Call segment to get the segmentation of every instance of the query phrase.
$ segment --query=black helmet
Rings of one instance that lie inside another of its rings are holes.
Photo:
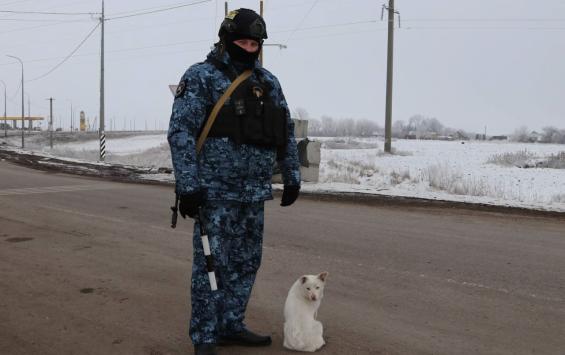
[[[262,17],[254,11],[249,9],[241,8],[241,9],[230,11],[220,26],[219,35],[220,38],[225,38],[228,36],[232,39],[236,39],[249,38],[261,42],[265,39],[267,39],[266,24]]]

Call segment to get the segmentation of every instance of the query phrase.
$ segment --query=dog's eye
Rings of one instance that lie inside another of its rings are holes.
[[[309,287],[306,289],[309,291],[312,289]]]
[[[317,289],[321,288],[319,287],[319,286],[315,288]]]

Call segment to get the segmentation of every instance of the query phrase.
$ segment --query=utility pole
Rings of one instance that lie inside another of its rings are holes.
[[[226,18],[228,14],[228,3],[229,2],[225,1],[225,14]]]
[[[70,115],[70,120],[71,120],[70,124],[71,130],[71,134],[74,131],[73,126],[73,106],[71,101],[70,106],[71,110]]]
[[[15,56],[9,55],[6,56],[16,59],[20,62],[22,71],[21,80],[21,92],[22,100],[21,98],[22,106],[22,126],[21,124],[22,132],[21,140],[22,144],[22,150],[24,147],[24,124],[25,120],[24,115],[25,117],[24,108],[24,68],[23,61],[19,58]]]
[[[392,129],[392,99],[393,77],[393,53],[394,31],[394,17],[395,13],[398,14],[398,12],[394,10],[394,0],[389,0],[389,6],[387,7],[383,5],[381,16],[381,20],[384,10],[388,9],[388,38],[387,61],[386,99],[385,118],[385,144],[384,149],[386,153],[391,153]]]
[[[50,139],[50,147],[52,150],[53,146],[53,99],[52,97],[48,99],[46,99],[50,101],[50,119],[49,123]]]
[[[264,11],[264,4],[263,0],[260,0],[260,16],[263,17]],[[263,66],[263,47],[259,55],[259,61]]]
[[[7,87],[4,81],[0,80],[4,87],[4,128],[5,138],[7,138],[7,119],[6,121],[7,115]]]
[[[32,126],[32,122],[30,108],[30,96],[28,93],[28,121],[29,119],[28,126],[29,134],[31,134]]]
[[[104,103],[104,24],[105,20],[104,15],[104,0],[102,0],[102,9],[100,21],[101,21],[101,66],[100,89],[100,125],[99,131],[100,149],[100,153],[99,160],[104,162],[105,158],[105,121],[104,110],[105,112]]]

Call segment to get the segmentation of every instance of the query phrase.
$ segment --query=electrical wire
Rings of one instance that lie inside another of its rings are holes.
[[[48,27],[57,26],[63,24],[73,23],[77,23],[81,22],[84,23],[87,21],[83,20],[74,20],[70,21],[61,21],[53,23],[46,24],[35,26],[25,27],[15,28],[17,29],[1,32],[0,31],[0,35],[17,32],[35,29]]]
[[[501,18],[493,18],[489,19],[483,18],[413,18],[405,19],[403,18],[402,22],[565,22],[565,18]]]
[[[47,72],[44,74],[35,78],[26,81],[30,82],[38,80],[45,77],[50,74],[58,68],[74,55],[78,50],[91,36],[100,25],[100,23],[97,23],[94,27],[88,34],[78,45],[75,49],[60,62]]]
[[[31,19],[13,18],[0,18],[0,21],[6,21],[25,22],[77,22],[73,20],[61,21],[63,20],[58,20],[38,19]]]
[[[81,12],[50,12],[32,11],[28,11],[8,10],[0,10],[0,13],[24,14],[41,15],[62,15],[79,16],[90,15],[90,16],[94,15],[98,15],[101,13],[93,12],[87,12],[89,13]]]
[[[302,25],[308,16],[314,8],[318,2],[320,0],[314,0],[313,4],[312,5],[303,17],[299,23],[290,34],[288,38],[287,37],[287,42],[290,41],[290,40],[294,34]]]
[[[565,30],[565,27],[497,27],[493,26],[487,27],[476,27],[466,26],[468,27],[460,26],[453,26],[423,27],[412,27],[408,26],[408,27],[397,29],[400,30],[409,30],[407,31],[416,30],[494,30],[498,31],[505,30],[509,30],[538,31]]]
[[[19,3],[32,1],[34,0],[18,0],[20,1],[15,1],[7,3],[1,4],[0,5],[1,6],[6,6]]]
[[[140,12],[137,12],[127,15],[118,16],[106,18],[105,20],[108,21],[119,19],[127,18],[145,15],[152,14],[160,12],[168,11],[179,8],[197,5],[199,4],[211,2],[213,0],[202,0],[200,1],[193,2],[191,3],[178,5],[160,9],[146,11],[140,10]]]
[[[294,28],[294,29],[279,30],[271,31],[271,33],[277,33],[294,32],[310,30],[326,28],[331,28],[349,26],[363,24],[375,23],[380,22],[375,19],[371,20],[367,20],[355,21],[343,23],[333,24],[304,27],[298,29]]]

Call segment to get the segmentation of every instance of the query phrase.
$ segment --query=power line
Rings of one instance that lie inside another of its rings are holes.
[[[403,22],[564,22],[565,18],[489,18],[491,19],[485,18],[420,18],[404,19],[403,17]]]
[[[146,11],[140,10],[142,12],[137,12],[127,15],[112,17],[106,18],[106,22],[107,21],[126,18],[140,16],[150,14],[167,11],[180,8],[185,7],[196,5],[204,3],[210,2],[213,0],[203,0],[194,2],[191,3],[178,5],[160,9]]]
[[[288,38],[287,37],[287,42],[290,41],[290,40],[294,34],[302,25],[306,19],[318,2],[320,0],[314,0],[313,4],[312,5],[306,13],[299,23],[290,34]]]
[[[557,30],[555,31],[565,30],[565,27],[498,27],[492,26],[488,27],[468,26],[448,26],[426,27],[411,27],[409,26],[404,28],[400,28],[400,30],[462,30],[513,30],[536,31],[546,31]]]
[[[0,21],[4,21],[21,22],[76,22],[76,20],[68,20],[64,21],[60,20],[37,19],[32,19],[12,18],[0,18]]]
[[[94,32],[98,27],[101,23],[97,23],[94,27],[88,34],[71,53],[68,55],[59,63],[50,70],[44,74],[38,77],[28,80],[28,82],[35,81],[47,76],[48,75],[58,68],[63,64],[77,52],[78,50]]]
[[[23,27],[12,30],[1,32],[0,31],[0,35],[2,35],[10,33],[23,31],[41,28],[56,26],[58,25],[72,23],[77,23],[81,22],[84,23],[87,21],[83,20],[75,20],[67,21],[63,20],[58,22],[41,25],[28,27]]]
[[[84,13],[86,12],[49,12],[33,11],[29,11],[7,10],[0,10],[0,13],[5,13],[22,14],[43,15],[65,15],[76,16],[93,15],[97,15],[101,13],[93,12]]]
[[[310,30],[327,28],[331,28],[349,26],[362,24],[377,23],[377,20],[373,19],[374,20],[365,20],[342,23],[323,25],[314,26],[298,28],[290,29],[285,30],[271,31],[273,33],[277,33],[294,32]]]

